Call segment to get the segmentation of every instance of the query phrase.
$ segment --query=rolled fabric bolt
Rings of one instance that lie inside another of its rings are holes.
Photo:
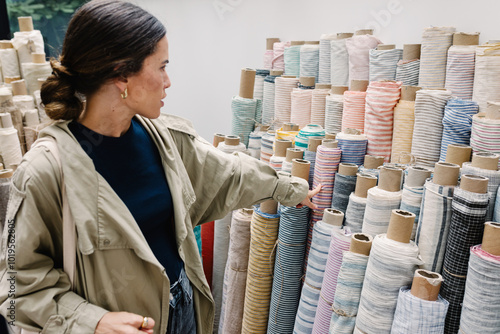
[[[309,179],[309,176],[310,162],[306,160],[298,159],[293,159],[292,162],[292,175],[307,180]]]
[[[338,39],[330,41],[331,51],[331,74],[330,83],[333,85],[338,85],[345,86],[349,85],[349,55],[347,50],[346,39]]]
[[[254,131],[250,133],[249,138],[248,149],[249,155],[257,159],[260,159],[261,151],[261,141],[263,132],[255,131]]]
[[[360,134],[359,132],[350,134],[349,128],[345,130],[347,131],[338,133],[337,137],[339,144],[339,148],[342,150],[341,163],[352,163],[358,165],[362,165],[366,154],[367,141],[366,135]]]
[[[299,124],[299,127],[302,128],[311,122],[311,110],[312,96],[313,90],[307,89],[294,88],[291,94],[291,108],[290,121]]]
[[[292,43],[292,45],[284,49],[284,65],[285,69],[284,71],[286,75],[291,75],[296,77],[300,76],[300,53],[301,45],[293,45]]]
[[[476,45],[453,45],[448,50],[446,69],[446,75],[445,88],[448,89],[458,98],[471,101],[473,93],[474,75],[475,69]]]
[[[324,86],[329,88],[323,88],[317,87],[313,90],[312,94],[311,107],[311,123],[321,125],[323,128],[325,125],[325,110],[326,98],[330,92],[330,88],[329,84]]]
[[[398,62],[396,72],[396,80],[401,81],[403,85],[416,86],[418,85],[419,81],[420,64],[420,60],[416,59],[406,60],[403,59]]]
[[[299,80],[298,78],[289,78],[279,77],[275,79],[275,112],[276,126],[279,127],[284,123],[290,122],[291,104],[291,93],[296,86]]]
[[[320,46],[312,44],[306,44],[301,46],[300,53],[300,76],[315,77],[315,81],[318,82],[319,72],[319,58]]]
[[[396,71],[398,62],[402,59],[403,53],[403,49],[398,49],[392,48],[394,49],[379,50],[381,49],[371,49],[369,52],[369,81],[396,80]]]
[[[411,236],[411,240],[415,240],[417,230],[421,207],[424,189],[425,180],[431,176],[431,171],[427,169],[419,167],[410,167],[406,181],[403,187],[400,209],[405,210],[411,212],[415,214],[415,219],[413,229]]]
[[[0,113],[8,113],[11,115],[13,126],[17,131],[18,139],[21,151],[21,155],[26,152],[24,136],[24,130],[21,110],[13,103],[13,97],[10,92],[8,93],[0,93]],[[16,150],[12,151],[12,160],[9,164],[16,164],[20,162],[15,162],[18,158],[17,153],[13,153],[18,151]],[[10,132],[8,136],[12,136]],[[8,164],[5,165],[8,167]],[[13,142],[10,143],[13,144]]]
[[[263,91],[262,114],[262,123],[267,125],[271,125],[275,118],[275,80],[277,76],[269,75],[264,79]]]
[[[275,42],[273,45],[273,52],[272,69],[275,70],[280,70],[284,71],[285,70],[284,63],[284,50],[292,44],[289,42]]]
[[[498,44],[490,45],[485,45],[476,47],[475,71],[474,78],[473,93],[472,100],[476,101],[479,105],[480,112],[486,112],[487,108],[487,101],[500,101],[500,93],[498,88],[500,87],[500,60],[498,56],[500,54],[500,50],[498,50]]]
[[[482,249],[490,254],[496,256],[500,256],[500,223],[490,221],[485,223],[485,227],[483,236],[482,245]]]
[[[262,111],[262,102],[258,99],[254,99],[244,98],[240,96],[235,96],[232,100],[231,107],[233,116],[232,121],[232,134],[239,136],[245,146],[248,145],[249,135],[254,129],[256,118]],[[252,93],[253,96],[253,90]]]
[[[272,66],[274,55],[273,47],[275,42],[280,42],[280,38],[267,38],[266,41],[266,50],[264,54],[263,62],[264,64],[264,68],[270,70],[272,69]]]
[[[268,164],[269,164],[270,159],[273,154],[273,146],[275,138],[275,133],[272,131],[268,131],[268,132],[262,135],[261,142],[261,153],[260,160]]]
[[[331,208],[346,212],[347,207],[349,202],[349,198],[350,194],[354,192],[356,186],[356,182],[357,176],[356,177],[357,166],[353,164],[347,164],[347,166],[354,167],[355,170],[354,175],[348,175],[344,174],[344,170],[343,165],[346,165],[341,163],[340,166],[340,171],[336,174],[331,205]]]
[[[320,138],[324,138],[325,136],[325,130],[319,125],[313,124],[309,124],[300,130],[295,138],[295,146],[298,148],[306,149],[308,148],[309,138],[314,137]]]
[[[256,100],[257,99],[263,100],[263,95],[264,81],[266,77],[270,74],[270,71],[265,69],[257,69],[256,71],[253,96]],[[262,122],[262,118],[257,116],[256,120],[259,124],[260,123]]]
[[[337,34],[323,34],[320,39],[319,62],[318,83],[330,83],[331,77],[331,41],[337,39]]]
[[[500,155],[495,153],[483,152],[475,152],[472,157],[472,159],[471,166],[474,167],[483,169],[488,170],[497,171],[497,167],[499,160]]]
[[[480,167],[474,167],[472,163],[464,163],[461,171],[462,175],[471,175],[480,176],[488,178],[487,190],[489,197],[488,209],[486,219],[487,221],[491,221],[493,219],[497,194],[497,191],[500,185],[500,171],[494,170],[485,169]],[[498,155],[490,161],[486,159],[485,167],[488,163],[496,165],[497,164],[496,159]],[[475,155],[474,160],[477,155]],[[481,164],[478,165],[482,166]]]
[[[415,115],[415,101],[410,101],[400,100],[394,109],[393,128],[393,133],[391,149],[391,162],[400,162],[402,157],[410,152],[411,152]]]
[[[375,37],[370,35],[356,35],[351,38],[346,40],[346,44],[349,56],[349,80],[369,80],[369,50],[374,48],[382,42]]]
[[[480,113],[473,116],[471,135],[471,146],[474,153],[485,152],[500,154],[500,120],[487,119],[484,113]]]
[[[325,131],[332,133],[337,133],[341,132],[341,127],[344,99],[343,95],[337,94],[331,94],[325,97]]]
[[[344,94],[344,103],[342,117],[342,131],[348,128],[356,129],[364,133],[365,106],[366,100],[366,92],[352,91],[346,91]]]

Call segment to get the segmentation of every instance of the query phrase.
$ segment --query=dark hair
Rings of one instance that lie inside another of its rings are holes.
[[[59,60],[52,59],[51,64],[53,72],[41,87],[41,96],[47,115],[53,120],[72,120],[78,118],[83,110],[83,103],[76,93],[88,96],[94,93],[107,81],[113,78],[124,77],[135,74],[141,70],[145,58],[155,52],[157,44],[166,34],[166,30],[162,23],[150,13],[135,5],[128,2],[116,0],[99,0],[88,2],[76,11],[69,23]]]

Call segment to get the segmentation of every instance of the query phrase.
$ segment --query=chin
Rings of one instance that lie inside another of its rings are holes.
[[[158,118],[161,114],[160,109],[158,109],[158,110],[154,112],[150,111],[146,112],[138,112],[138,116],[139,115],[146,118],[150,119],[154,119]]]

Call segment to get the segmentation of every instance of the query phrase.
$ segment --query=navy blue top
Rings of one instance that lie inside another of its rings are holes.
[[[120,137],[110,137],[99,134],[74,121],[67,125],[82,147],[93,161],[96,169],[104,178],[126,205],[138,224],[154,254],[161,264],[165,267],[167,275],[172,283],[176,282],[183,267],[183,263],[178,253],[175,236],[174,213],[172,198],[158,149],[152,139],[144,128],[134,117],[128,130]]]

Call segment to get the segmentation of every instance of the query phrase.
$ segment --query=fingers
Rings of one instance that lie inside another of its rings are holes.
[[[310,191],[309,190],[309,194],[308,197],[311,198],[317,194],[321,191],[322,185],[320,184],[318,184],[316,188]]]

